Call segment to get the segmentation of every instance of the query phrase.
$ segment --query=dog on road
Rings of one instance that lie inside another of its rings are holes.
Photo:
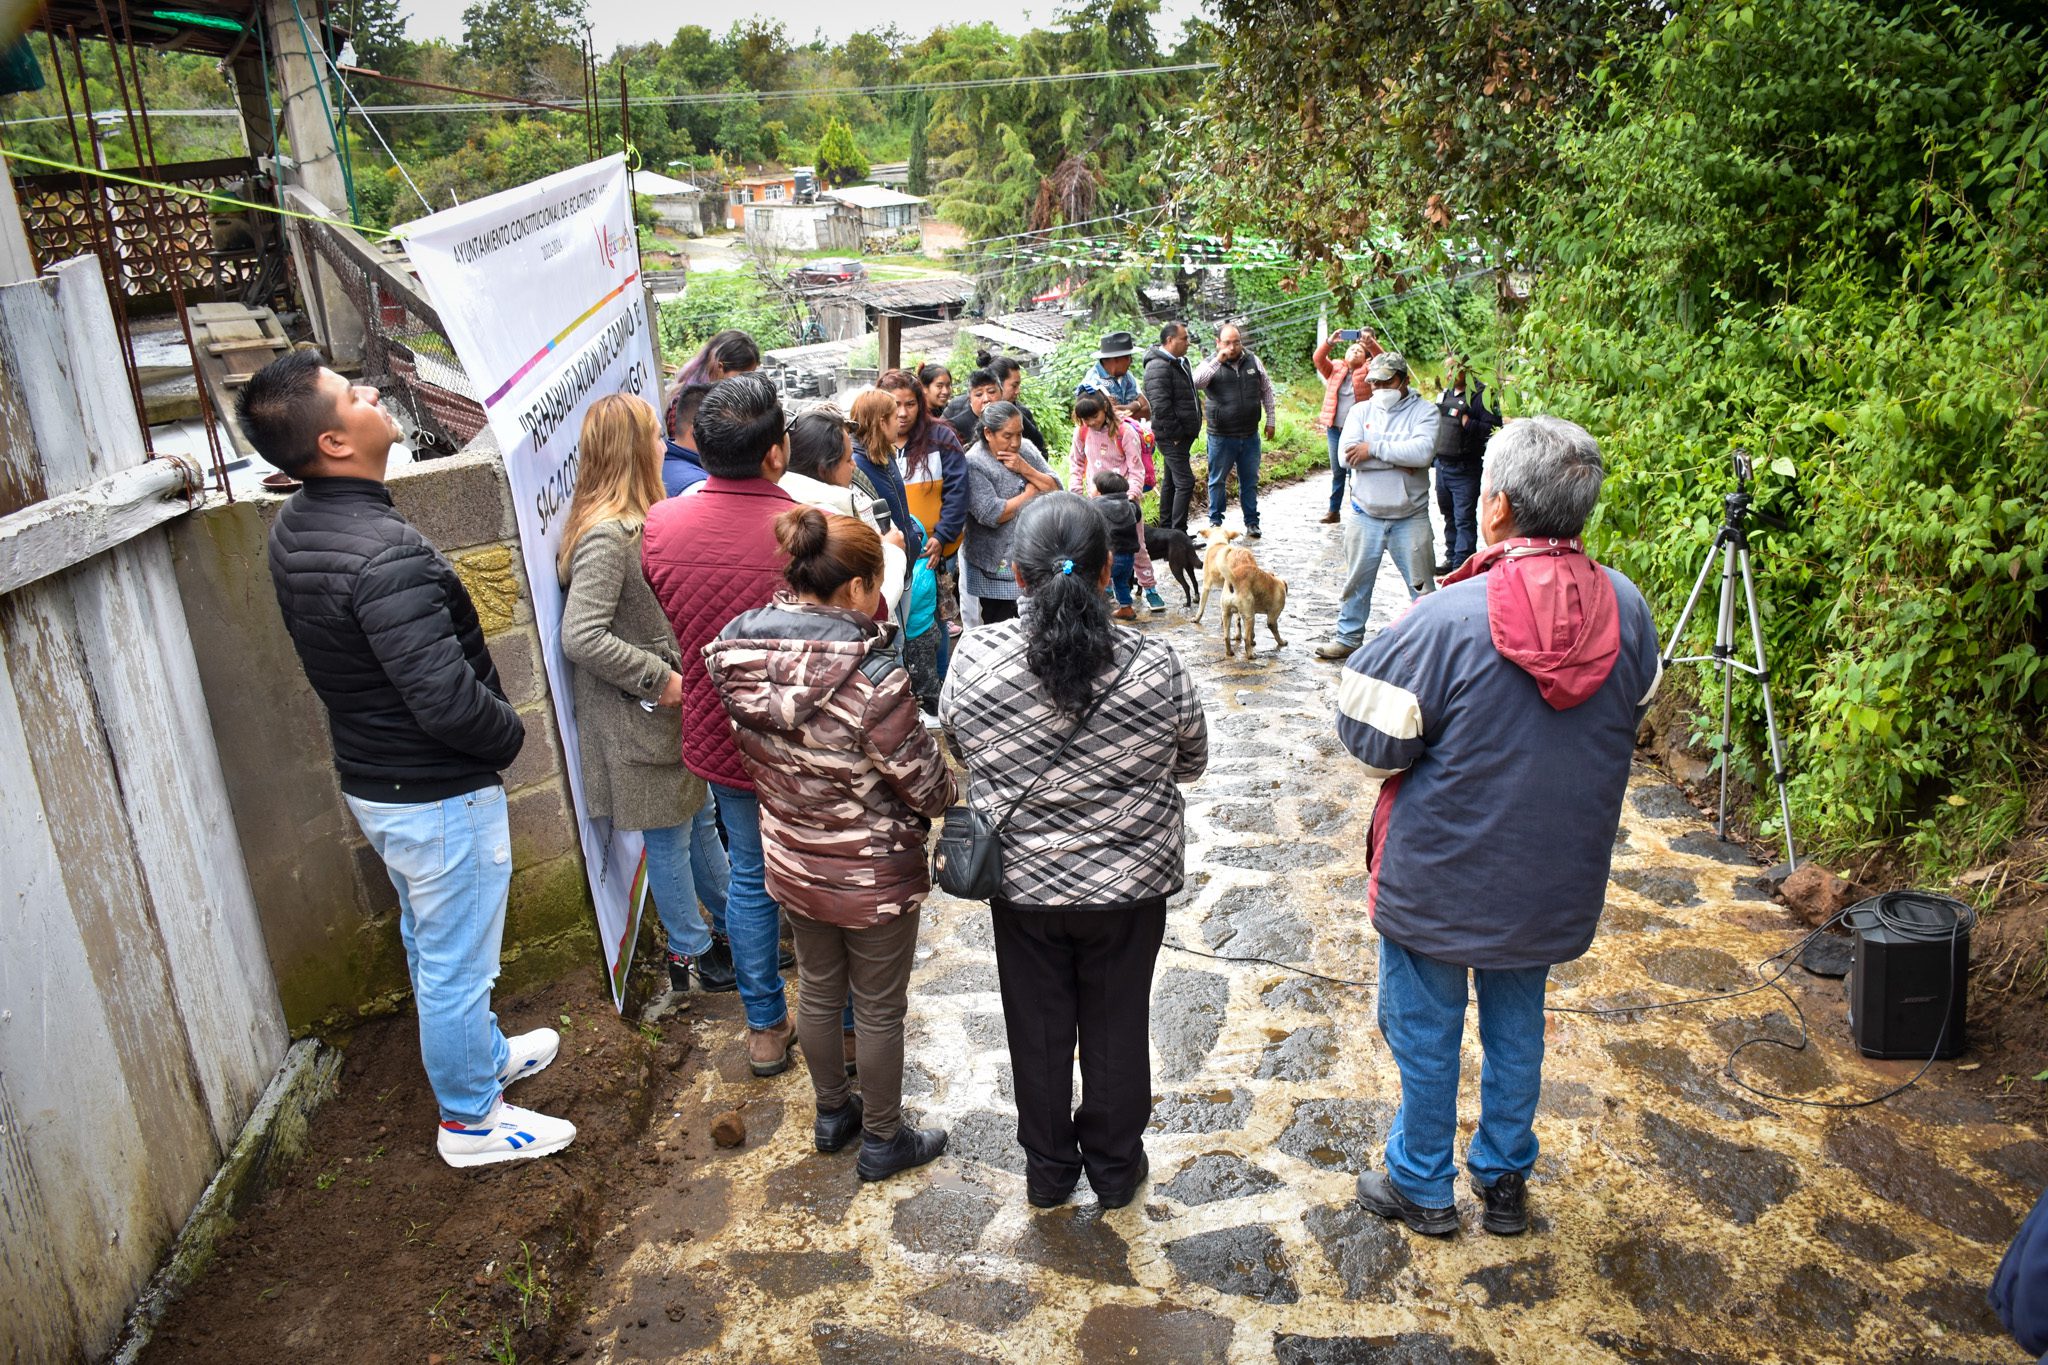
[[[1199,623],[1205,615],[1207,601],[1221,590],[1225,580],[1224,558],[1230,548],[1229,542],[1237,538],[1240,532],[1219,528],[1208,528],[1205,533],[1200,599],[1194,619]]]
[[[1284,647],[1286,643],[1278,631],[1277,620],[1285,605],[1287,586],[1285,581],[1260,567],[1251,551],[1239,548],[1228,548],[1224,556],[1225,579],[1222,598],[1222,623],[1226,657],[1232,657],[1234,636],[1240,628],[1245,657],[1248,661],[1254,654],[1256,618],[1264,614],[1276,647]]]
[[[1155,565],[1166,563],[1174,581],[1184,593],[1186,607],[1192,608],[1195,604],[1200,562],[1192,539],[1186,532],[1163,526],[1147,526],[1144,530],[1147,552]]]

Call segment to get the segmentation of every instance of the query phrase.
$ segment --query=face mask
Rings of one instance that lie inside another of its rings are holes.
[[[1383,409],[1391,408],[1403,396],[1400,390],[1395,388],[1380,388],[1373,391],[1370,401],[1373,405]]]

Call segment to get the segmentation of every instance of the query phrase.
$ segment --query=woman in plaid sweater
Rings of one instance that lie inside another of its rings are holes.
[[[964,636],[941,698],[941,717],[970,772],[970,802],[995,816],[1021,801],[1002,830],[1002,886],[993,901],[994,936],[1031,1204],[1050,1208],[1067,1200],[1084,1170],[1103,1208],[1128,1205],[1149,1172],[1141,1137],[1150,1114],[1149,1000],[1168,899],[1184,882],[1184,805],[1178,785],[1198,779],[1207,764],[1207,727],[1192,678],[1171,646],[1111,622],[1103,593],[1112,573],[1105,525],[1082,498],[1063,491],[1034,499],[1017,516],[1012,559],[1026,599],[1019,619],[981,628]],[[1072,1104],[1071,1073],[1077,1039],[1084,1089],[1078,1111]]]

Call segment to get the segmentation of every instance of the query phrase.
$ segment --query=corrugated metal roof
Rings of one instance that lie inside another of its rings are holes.
[[[962,278],[901,281],[869,284],[846,290],[847,296],[870,307],[885,309],[935,306],[945,304],[964,305],[973,298],[975,286],[972,280]]]
[[[821,197],[835,198],[863,209],[890,207],[926,203],[923,198],[876,185],[857,185],[824,192]]]

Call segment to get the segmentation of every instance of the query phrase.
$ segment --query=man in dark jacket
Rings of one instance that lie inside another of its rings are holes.
[[[1647,604],[1628,578],[1587,558],[1578,536],[1599,494],[1603,471],[1598,447],[1583,428],[1540,416],[1510,423],[1492,444],[1479,511],[1485,549],[1349,658],[1339,686],[1338,736],[1382,786],[1370,826],[1368,904],[1380,942],[1378,1023],[1401,1075],[1401,1103],[1386,1142],[1386,1170],[1362,1174],[1357,1197],[1366,1209],[1428,1235],[1448,1235],[1460,1225],[1454,1202],[1456,1105],[1469,976],[1475,978],[1484,1069],[1479,1123],[1465,1158],[1488,1232],[1511,1236],[1527,1226],[1526,1182],[1539,1150],[1532,1126],[1541,1081],[1545,982],[1550,965],[1578,958],[1590,945],[1605,899],[1610,859],[1640,718],[1660,675],[1655,629]]]
[[[1159,477],[1159,517],[1161,526],[1185,532],[1194,486],[1189,449],[1202,430],[1203,416],[1201,398],[1186,356],[1192,338],[1184,324],[1170,321],[1161,327],[1161,341],[1146,354],[1143,375],[1143,393],[1152,411],[1152,426],[1162,467]]]
[[[1484,383],[1472,379],[1463,357],[1452,354],[1447,363],[1448,386],[1438,401],[1439,414],[1435,450],[1437,504],[1445,522],[1446,561],[1435,566],[1437,574],[1446,574],[1463,564],[1477,550],[1476,509],[1485,450],[1494,429],[1503,421],[1484,404]]]
[[[1226,324],[1218,330],[1218,353],[1194,370],[1194,385],[1207,393],[1209,522],[1212,527],[1222,527],[1228,476],[1234,468],[1237,473],[1245,536],[1252,541],[1261,538],[1256,488],[1260,461],[1259,420],[1263,412],[1265,439],[1272,440],[1277,434],[1276,396],[1269,375],[1257,357],[1244,347],[1238,327]]]
[[[775,519],[796,504],[776,483],[787,466],[786,424],[775,386],[765,377],[753,372],[722,380],[703,398],[693,430],[707,477],[692,494],[659,502],[648,515],[642,546],[642,567],[676,635],[681,657],[694,665],[683,669],[682,762],[708,782],[727,836],[731,878],[727,907],[727,929],[748,1029],[749,1061],[755,1076],[770,1076],[787,1069],[795,1034],[779,969],[779,906],[766,890],[758,799],[731,734],[729,720],[702,660],[704,649],[736,615],[768,605],[783,584],[784,557],[772,530]]]
[[[400,927],[416,1002],[423,1061],[440,1110],[439,1155],[457,1167],[526,1159],[560,1150],[574,1139],[573,1124],[505,1103],[503,1087],[545,1068],[556,1056],[560,1037],[547,1027],[507,1040],[490,1008],[512,872],[506,803],[499,776],[523,747],[524,723],[505,698],[471,600],[452,567],[396,509],[384,482],[389,452],[400,431],[371,386],[352,385],[309,350],[280,358],[251,378],[237,402],[242,426],[265,459],[305,485],[280,508],[268,538],[268,558],[279,607],[309,682],[326,707],[344,801],[391,876],[401,907]]]

